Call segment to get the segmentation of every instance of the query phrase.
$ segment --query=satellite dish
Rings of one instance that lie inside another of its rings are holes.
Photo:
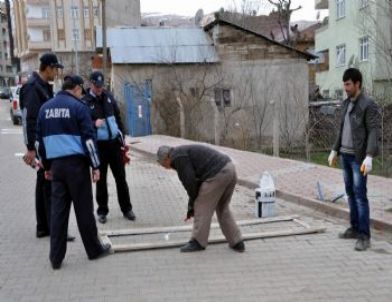
[[[200,26],[203,18],[204,17],[204,13],[202,9],[200,9],[196,12],[195,17],[195,24],[196,26]]]

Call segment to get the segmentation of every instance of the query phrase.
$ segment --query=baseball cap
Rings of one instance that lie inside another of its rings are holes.
[[[54,67],[63,69],[65,67],[61,64],[60,64],[56,55],[52,53],[45,53],[40,57],[40,61],[41,63],[51,67]]]
[[[74,84],[75,85],[83,85],[84,83],[83,78],[77,75],[69,75],[64,77],[64,82],[67,81],[68,81]]]
[[[99,87],[103,87],[104,85],[104,77],[102,73],[103,72],[98,71],[94,71],[96,72],[91,73],[90,78],[90,82],[94,84],[95,86]]]

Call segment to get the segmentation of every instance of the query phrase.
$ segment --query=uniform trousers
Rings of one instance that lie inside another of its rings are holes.
[[[51,167],[53,177],[52,184],[52,192],[51,199],[52,203],[51,210],[51,227],[50,250],[50,259],[52,263],[61,263],[65,256],[67,245],[67,233],[71,203],[73,203],[77,224],[88,258],[93,259],[102,253],[102,246],[98,237],[96,224],[94,215],[92,189],[89,164],[87,158],[80,156],[73,156],[53,160]]]

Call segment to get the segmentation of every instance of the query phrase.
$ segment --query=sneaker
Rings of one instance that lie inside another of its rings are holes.
[[[231,248],[236,251],[241,253],[245,251],[245,245],[243,241],[242,240],[233,246]]]
[[[339,238],[344,239],[358,239],[359,236],[356,230],[351,227],[347,229],[344,232],[340,233],[339,234]]]
[[[194,239],[193,239],[188,242],[188,243],[181,247],[180,251],[183,252],[193,252],[205,250],[205,248],[204,247],[200,245],[198,241]]]
[[[133,210],[129,210],[129,211],[123,214],[124,218],[128,219],[129,220],[133,221],[137,218],[136,217],[133,211]]]
[[[106,215],[100,214],[98,216],[98,221],[103,224],[105,224],[107,221]]]
[[[360,236],[355,245],[355,250],[358,251],[364,251],[370,248],[370,238],[366,236]]]

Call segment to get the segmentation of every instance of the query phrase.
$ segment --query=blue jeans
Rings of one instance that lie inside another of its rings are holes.
[[[361,235],[370,238],[370,227],[369,220],[370,222],[369,203],[367,197],[367,177],[362,174],[360,170],[361,163],[357,161],[354,155],[348,154],[341,154],[341,164],[343,169],[343,173],[346,193],[348,197],[348,202],[350,210],[350,219],[351,227]]]

